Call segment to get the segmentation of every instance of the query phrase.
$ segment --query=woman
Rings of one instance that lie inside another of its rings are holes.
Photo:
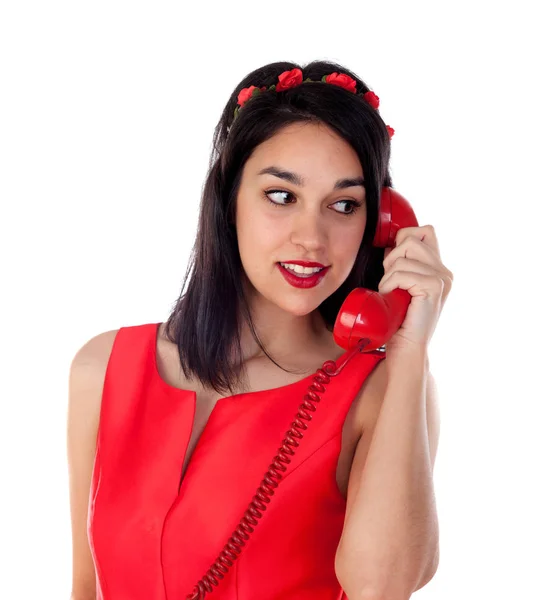
[[[382,186],[391,187],[389,165],[391,128],[380,118],[378,97],[354,73],[335,63],[319,61],[303,66],[281,61],[257,69],[240,82],[228,101],[215,132],[214,151],[204,189],[197,238],[183,287],[193,274],[166,322],[124,327],[92,337],[77,353],[71,365],[68,433],[73,549],[73,600],[88,598],[147,600],[191,598],[272,599],[407,598],[431,579],[438,565],[438,524],[431,480],[438,440],[438,408],[426,350],[452,283],[452,274],[442,263],[432,226],[400,228],[394,249],[373,248]],[[383,349],[353,354],[346,365],[346,351],[335,342],[332,326],[347,295],[358,286],[386,293],[400,287],[412,296],[404,322]],[[336,378],[322,378],[321,366],[330,359],[345,366]],[[310,384],[318,382],[314,413],[303,401]]]

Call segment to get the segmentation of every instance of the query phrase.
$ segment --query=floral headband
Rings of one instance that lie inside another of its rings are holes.
[[[303,80],[303,76],[302,72],[299,68],[295,68],[289,71],[285,71],[278,76],[279,82],[275,85],[271,85],[267,90],[279,92],[295,87],[305,82],[313,82],[310,78]],[[356,85],[356,81],[346,74],[334,72],[323,76],[321,81],[325,83],[336,85],[356,94]],[[259,87],[252,85],[239,91],[237,101],[238,105],[234,111],[234,122],[245,103],[267,89],[265,86]],[[358,95],[363,97],[374,109],[378,109],[379,105],[379,98],[373,91],[369,91]],[[390,126],[386,125],[387,130],[390,138],[391,139],[395,131]]]

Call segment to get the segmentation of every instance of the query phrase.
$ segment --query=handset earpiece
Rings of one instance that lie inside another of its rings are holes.
[[[356,288],[348,295],[340,309],[335,322],[333,334],[336,343],[347,350],[353,348],[362,337],[369,340],[362,351],[366,352],[375,350],[385,344],[399,328],[406,315],[411,296],[406,290],[396,289],[384,294],[364,288]],[[418,226],[418,221],[410,204],[401,194],[389,187],[383,187],[381,193],[379,217],[373,243],[374,247],[394,247],[397,231],[402,228]]]

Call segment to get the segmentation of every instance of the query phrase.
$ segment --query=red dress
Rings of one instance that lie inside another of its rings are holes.
[[[156,366],[156,344],[159,322],[120,328],[116,335],[104,383],[95,461],[92,478],[87,526],[92,555],[96,567],[98,600],[185,600],[216,561],[240,523],[283,443],[315,374],[278,388],[228,396],[218,401],[193,452],[179,490],[179,480],[195,412],[196,392],[174,388],[161,379]],[[337,376],[330,379],[312,416],[303,437],[252,534],[217,587],[204,597],[214,600],[347,600],[334,573],[334,559],[344,522],[346,502],[337,486],[335,472],[341,448],[342,428],[348,409],[368,375],[386,352],[357,353]],[[336,362],[342,364],[345,353]]]

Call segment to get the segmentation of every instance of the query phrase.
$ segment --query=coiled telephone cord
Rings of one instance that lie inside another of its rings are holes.
[[[283,478],[279,471],[285,472],[291,460],[289,456],[295,455],[295,450],[303,436],[302,430],[306,430],[308,426],[304,421],[310,422],[312,418],[310,412],[315,412],[317,406],[312,402],[319,403],[320,399],[318,394],[326,391],[324,386],[330,382],[330,378],[337,376],[357,352],[362,352],[371,341],[367,338],[362,338],[357,343],[348,353],[343,363],[337,368],[335,361],[327,361],[317,370],[300,406],[295,419],[292,424],[292,428],[287,431],[283,443],[263,479],[242,519],[217,559],[211,566],[203,577],[196,585],[192,593],[186,596],[186,600],[201,600],[218,585],[238,557],[258,522],[271,498],[274,494],[273,489],[277,487]]]

